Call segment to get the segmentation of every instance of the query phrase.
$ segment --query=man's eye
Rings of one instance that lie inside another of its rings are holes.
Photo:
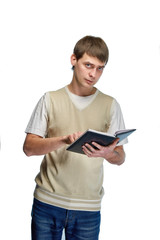
[[[91,64],[87,63],[86,66],[88,68],[92,67],[91,66]]]
[[[98,69],[99,71],[103,71],[104,67],[99,67]]]

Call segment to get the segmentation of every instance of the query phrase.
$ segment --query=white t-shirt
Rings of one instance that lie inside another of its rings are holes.
[[[41,98],[37,104],[32,114],[29,122],[25,131],[26,133],[30,133],[44,137],[47,135],[47,124],[48,120],[47,107],[47,94],[49,93],[45,93]],[[107,132],[114,135],[115,132],[119,130],[125,129],[125,126],[122,113],[120,106],[116,100],[114,99],[112,103],[111,110],[111,121],[110,126]],[[97,88],[97,91],[92,95],[83,97],[81,96],[76,95],[70,92],[66,86],[65,88],[71,100],[79,110],[83,110],[85,108],[94,100],[97,95],[99,91]],[[126,139],[122,141],[117,145],[122,145],[128,142],[128,140]]]

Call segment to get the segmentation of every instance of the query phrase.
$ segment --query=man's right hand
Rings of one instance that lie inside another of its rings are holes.
[[[81,132],[77,132],[72,134],[64,136],[47,138],[44,138],[34,134],[27,134],[23,147],[23,149],[24,153],[28,156],[39,155],[43,155],[58,149],[66,144],[70,144],[76,140],[82,133]]]
[[[71,144],[72,143],[78,138],[82,135],[82,132],[77,132],[72,134],[71,134],[64,137],[65,140],[66,138],[66,144]]]

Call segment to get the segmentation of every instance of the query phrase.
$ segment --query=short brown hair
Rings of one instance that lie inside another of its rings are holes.
[[[77,42],[74,48],[73,54],[74,53],[77,59],[78,60],[83,57],[84,52],[85,53],[91,56],[96,57],[102,62],[103,62],[107,63],[109,56],[109,51],[107,46],[105,42],[99,37],[89,36],[85,36]]]

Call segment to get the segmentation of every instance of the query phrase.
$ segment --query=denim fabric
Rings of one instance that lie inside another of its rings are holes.
[[[66,240],[98,240],[98,238],[100,227],[100,212],[81,211],[73,210],[68,210],[43,203],[35,199],[34,200],[32,211],[32,240],[61,240],[62,236],[63,229],[65,229]]]

